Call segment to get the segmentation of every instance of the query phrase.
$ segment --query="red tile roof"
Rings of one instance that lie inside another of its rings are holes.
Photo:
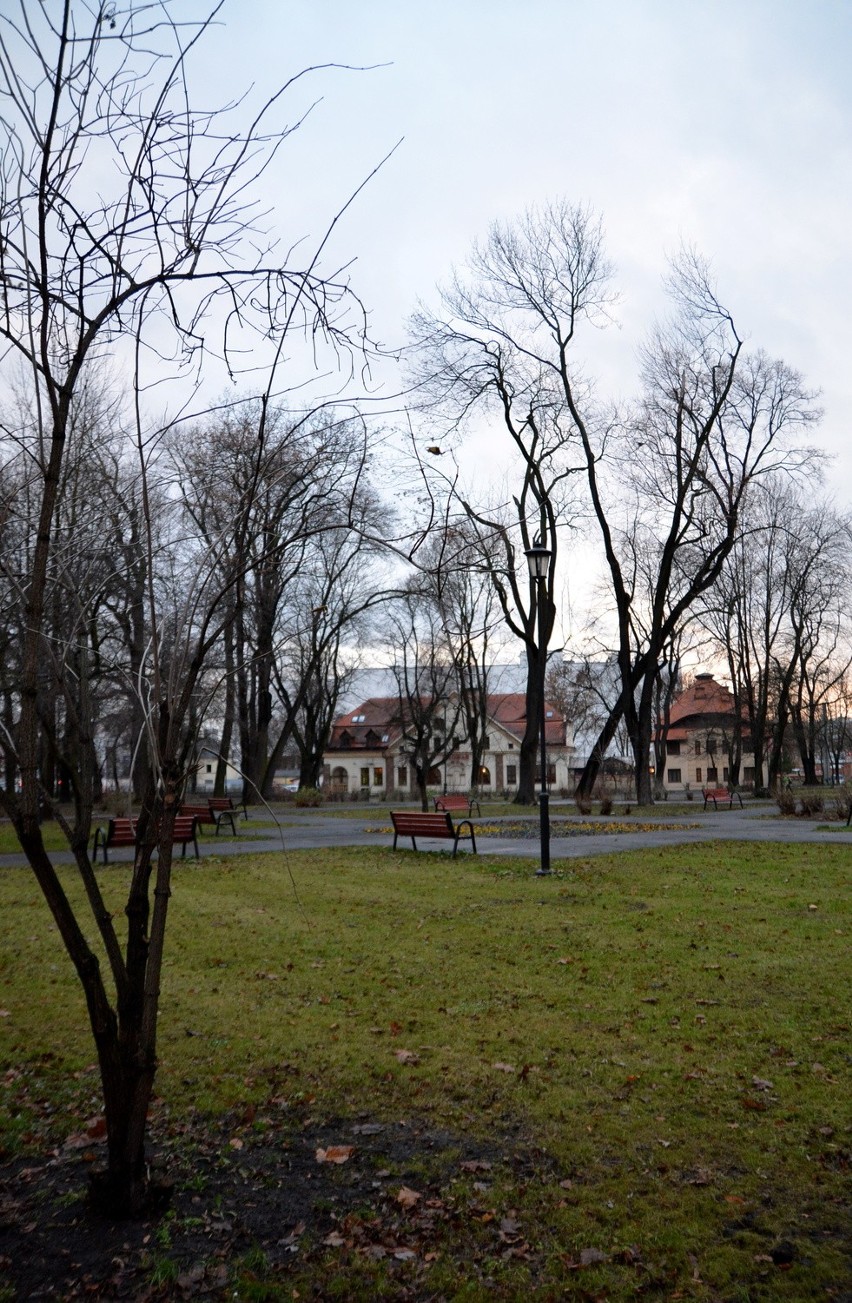
[[[405,717],[404,706],[399,697],[376,697],[367,699],[352,711],[335,718],[327,750],[379,749],[383,750],[397,741],[402,730]],[[526,699],[523,693],[509,694],[489,694],[487,701],[487,716],[514,737],[520,740],[526,727]],[[557,709],[546,702],[546,710],[551,715],[546,721],[547,745],[556,746],[564,744],[565,738],[564,718]],[[379,741],[366,741],[369,733],[377,735]],[[344,740],[344,733],[349,739],[348,746]]]

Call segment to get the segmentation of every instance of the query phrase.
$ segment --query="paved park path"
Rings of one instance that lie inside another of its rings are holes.
[[[551,844],[552,860],[639,849],[722,841],[842,844],[852,848],[852,828],[818,819],[781,818],[773,802],[748,803],[745,809],[703,811],[700,802],[694,812],[669,814],[663,804],[625,817],[578,816],[573,802],[551,804],[551,817],[556,826]],[[390,846],[392,838],[389,814],[385,806],[344,813],[279,807],[276,812],[281,827],[277,835],[272,827],[257,828],[258,835],[232,837],[227,831],[215,837],[209,831],[199,838],[201,857],[351,846]],[[517,823],[519,817],[533,818],[532,836],[478,836],[480,853],[535,859],[539,854],[537,813],[527,811],[525,815],[475,819],[475,824],[494,825]],[[636,822],[640,827],[613,833],[582,832],[559,836],[559,822],[580,826],[590,821],[609,821],[621,824]],[[12,867],[25,864],[22,854],[0,855],[0,867]],[[239,831],[270,819],[267,811],[254,813],[247,824],[239,820]],[[111,852],[111,863],[130,860],[130,851]],[[445,849],[447,843],[421,842],[425,849]],[[59,852],[52,857],[58,862],[71,862],[68,852]],[[400,846],[411,845],[400,838]]]

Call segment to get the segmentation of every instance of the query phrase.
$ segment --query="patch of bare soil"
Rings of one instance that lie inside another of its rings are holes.
[[[428,1255],[430,1242],[449,1214],[447,1201],[435,1197],[454,1176],[467,1175],[468,1181],[506,1161],[506,1148],[492,1151],[465,1138],[413,1122],[383,1124],[367,1120],[320,1124],[310,1120],[258,1127],[254,1119],[228,1119],[216,1125],[200,1118],[184,1126],[167,1128],[161,1119],[152,1129],[155,1164],[167,1177],[172,1192],[166,1208],[138,1219],[117,1221],[93,1213],[86,1199],[89,1172],[102,1158],[102,1142],[79,1136],[38,1158],[16,1158],[0,1163],[0,1300],[75,1299],[233,1298],[233,1276],[254,1260],[262,1261],[264,1278],[286,1282],[288,1272],[354,1235],[364,1253],[402,1263]]]

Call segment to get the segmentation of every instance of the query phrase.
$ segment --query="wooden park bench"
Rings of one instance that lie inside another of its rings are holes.
[[[130,818],[109,818],[106,830],[99,826],[94,833],[93,857],[96,862],[99,846],[103,852],[103,862],[108,864],[108,849],[124,847],[135,847],[137,839],[137,820]],[[196,860],[199,856],[196,829],[196,820],[194,816],[178,815],[175,819],[172,840],[172,845],[180,845],[182,849],[182,858],[185,858],[187,844],[193,844]]]
[[[106,830],[100,826],[95,830],[93,846],[93,858],[96,863],[99,846],[103,849],[103,863],[108,863],[108,849],[120,847],[135,847],[136,841],[136,820],[131,818],[109,818]]]
[[[194,818],[199,826],[199,831],[203,831],[203,825],[208,824],[216,824],[216,817],[209,805],[198,803],[199,804],[183,802],[180,806],[178,812],[178,817],[185,817]]]
[[[467,819],[454,826],[450,812],[391,811],[391,815],[394,831],[393,850],[397,847],[398,836],[411,837],[413,849],[417,850],[416,837],[449,840],[453,840],[453,857],[456,857],[459,840],[471,840],[472,850],[476,852],[475,834],[472,822]],[[464,833],[465,825],[469,831]]]
[[[463,794],[445,794],[434,799],[435,811],[464,811],[472,817],[475,805],[477,813],[481,818],[481,809],[478,799],[474,796],[469,797]]]
[[[236,807],[232,805],[230,796],[223,798],[212,798],[205,804],[182,803],[178,814],[196,818],[198,830],[202,832],[205,824],[215,824],[216,836],[223,825],[230,826],[233,834],[236,838],[236,819],[240,808],[245,813],[245,806]]]
[[[248,815],[247,808],[244,802],[234,802],[231,796],[216,797],[210,796],[208,803],[211,810],[218,813],[227,813],[233,816],[242,813],[245,820],[248,820]]]
[[[712,800],[715,809],[718,809],[718,802],[723,801],[728,803],[728,808],[732,808],[735,797],[739,802],[741,809],[744,808],[741,795],[736,789],[730,790],[723,788],[707,788],[701,790],[704,798],[704,810],[707,809],[708,802]]]

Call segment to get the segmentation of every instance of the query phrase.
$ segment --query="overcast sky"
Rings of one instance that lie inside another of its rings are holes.
[[[602,214],[622,296],[619,326],[597,342],[597,371],[612,396],[633,392],[636,346],[663,303],[659,284],[667,254],[691,242],[713,261],[721,297],[732,309],[741,334],[801,370],[821,395],[825,413],[820,439],[838,459],[831,479],[842,502],[852,501],[852,447],[847,414],[852,410],[850,233],[852,229],[852,2],[841,0],[433,0],[426,5],[390,0],[255,0],[225,8],[226,25],[206,48],[214,87],[268,87],[311,63],[386,65],[367,72],[322,72],[288,100],[291,113],[321,96],[308,121],[287,145],[286,167],[268,193],[286,237],[315,235],[325,219],[399,138],[403,143],[344,218],[334,249],[340,258],[354,257],[353,281],[370,308],[376,336],[397,344],[417,296],[426,298],[494,218],[509,218],[531,203],[559,195],[590,204]]]

